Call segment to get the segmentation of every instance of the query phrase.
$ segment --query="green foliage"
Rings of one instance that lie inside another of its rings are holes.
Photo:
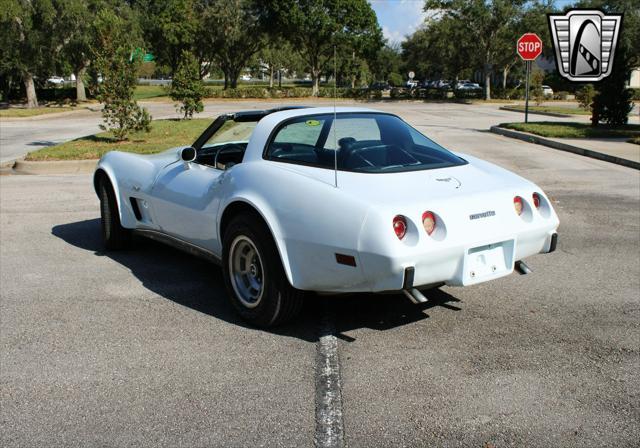
[[[597,122],[602,122],[612,125],[622,125],[628,123],[628,116],[634,106],[631,100],[632,92],[626,87],[627,77],[630,70],[625,70],[625,62],[624,53],[626,49],[624,47],[617,50],[618,54],[614,62],[614,66],[611,75],[600,82],[597,89],[598,91],[594,97],[592,106],[593,114],[592,121]]]
[[[199,6],[202,2],[195,0],[136,0],[135,4],[138,12],[145,39],[150,45],[149,49],[155,57],[158,64],[169,66],[173,73],[177,70],[182,52],[186,50],[194,53],[199,49],[205,50],[202,44],[195,39],[203,33],[201,14]]]
[[[342,56],[355,54],[359,56],[375,53],[382,45],[382,34],[374,11],[366,0],[265,0],[261,3],[266,6],[266,12],[272,27],[279,30],[281,34],[291,42],[294,48],[300,52],[311,73],[314,94],[318,95],[320,74],[324,71],[331,71],[334,51],[334,46],[338,47],[337,53]]]
[[[264,46],[265,30],[266,25],[263,8],[260,3],[255,0],[212,0],[203,13],[204,30],[203,35],[205,46],[210,49],[211,56],[218,64],[224,73],[225,77],[225,89],[228,87],[235,88],[240,74],[254,54]]]
[[[532,72],[531,77],[530,94],[539,107],[545,99],[544,91],[542,87],[544,78],[544,72],[536,68]]]
[[[391,86],[395,87],[399,87],[403,85],[403,78],[401,74],[394,72],[392,72],[388,74],[388,81]]]
[[[566,138],[607,138],[640,137],[640,125],[607,126],[593,127],[587,123],[567,122],[542,122],[526,123],[519,122],[515,123],[503,123],[498,126],[502,127],[531,133],[545,137]]]
[[[140,58],[132,58],[134,47],[123,32],[126,28],[125,20],[117,16],[110,10],[105,9],[98,13],[96,21],[96,46],[94,59],[96,68],[102,75],[103,81],[99,86],[97,97],[104,106],[102,112],[105,125],[100,125],[101,129],[110,130],[118,141],[126,140],[129,133],[143,130],[148,132],[150,128],[151,117],[146,109],[140,107],[133,98],[137,80],[136,76],[140,62]]]
[[[180,63],[172,81],[169,91],[169,95],[174,101],[178,101],[182,103],[178,110],[184,113],[184,119],[191,119],[194,113],[202,112],[204,108],[202,101],[205,91],[203,83],[199,75],[199,70],[198,63],[194,56],[188,51],[183,51]]]
[[[632,100],[636,101],[640,101],[640,88],[633,88],[629,89],[631,93],[631,96]]]
[[[568,99],[569,93],[570,92],[564,91],[555,91],[553,97],[556,100],[560,100],[564,101]]]
[[[578,90],[577,90],[575,95],[579,105],[582,109],[586,110],[590,110],[596,93],[594,86],[591,84],[586,84]]]

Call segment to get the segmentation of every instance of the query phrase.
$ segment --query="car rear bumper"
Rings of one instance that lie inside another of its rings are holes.
[[[557,234],[554,229],[543,234],[535,232],[521,234],[516,237],[499,239],[492,241],[480,241],[469,245],[451,246],[438,250],[434,250],[418,255],[391,256],[369,253],[360,253],[359,256],[370,292],[400,291],[409,288],[443,283],[452,286],[466,286],[493,280],[511,274],[517,261],[536,254],[553,252],[557,244]]]

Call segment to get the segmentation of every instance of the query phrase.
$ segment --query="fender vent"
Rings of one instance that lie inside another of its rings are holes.
[[[139,222],[142,218],[141,212],[139,208],[138,203],[136,198],[130,197],[130,201],[135,217]]]

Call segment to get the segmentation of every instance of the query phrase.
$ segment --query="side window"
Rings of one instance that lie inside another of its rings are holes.
[[[325,122],[325,117],[304,117],[288,123],[279,129],[268,149],[267,154],[270,158],[290,160],[313,164],[318,163],[315,147],[322,132],[323,126]]]

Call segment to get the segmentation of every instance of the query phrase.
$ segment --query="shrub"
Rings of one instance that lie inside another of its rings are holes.
[[[559,91],[554,93],[553,98],[557,100],[567,100],[569,93],[570,92],[564,91]]]
[[[631,88],[629,89],[631,92],[632,96],[632,100],[636,101],[640,101],[640,88]]]
[[[460,99],[471,99],[482,98],[483,94],[482,90],[464,90],[456,89],[455,91],[454,89],[454,94],[455,98]]]
[[[576,91],[576,99],[578,102],[580,107],[585,110],[590,110],[596,93],[595,89],[592,84],[586,84],[581,88]]]
[[[402,86],[403,82],[403,76],[395,72],[393,72],[389,74],[389,78],[388,80],[389,84],[393,87],[397,87]]]
[[[119,49],[111,60],[99,62],[103,76],[103,81],[99,88],[97,98],[104,106],[102,112],[105,125],[100,125],[100,129],[111,131],[118,141],[126,140],[129,133],[143,130],[149,133],[151,117],[147,110],[139,106],[133,98],[134,89],[136,85],[136,65],[128,61],[129,55],[125,49]]]
[[[178,111],[184,112],[184,119],[188,119],[192,118],[194,113],[202,112],[204,108],[202,101],[205,91],[204,86],[199,75],[199,67],[196,59],[193,54],[187,51],[183,51],[181,59],[169,89],[169,95],[173,100],[181,103],[180,107],[177,107]]]
[[[533,71],[531,78],[530,93],[536,104],[536,105],[540,106],[545,99],[544,91],[542,87],[545,75],[543,71],[537,69]]]

